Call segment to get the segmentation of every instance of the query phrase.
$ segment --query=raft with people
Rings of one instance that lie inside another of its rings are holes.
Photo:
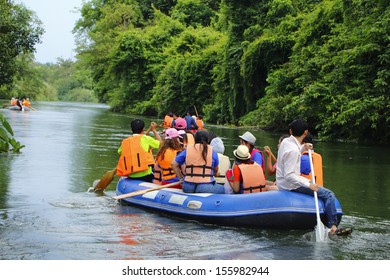
[[[290,229],[313,229],[316,224],[316,210],[314,198],[304,194],[287,191],[273,191],[259,192],[248,194],[223,194],[201,193],[184,193],[181,189],[165,187],[152,183],[121,177],[116,188],[117,197],[124,203],[163,213],[190,221],[197,221],[210,224],[216,224],[226,226],[255,228]],[[324,210],[323,202],[319,200],[319,206],[321,219],[325,225],[327,220]],[[343,214],[341,206],[336,198],[336,206],[339,222]],[[132,196],[133,192],[142,193],[138,195]]]
[[[31,108],[26,106],[22,106],[23,109],[22,110],[19,106],[15,105],[16,106],[9,106],[8,108],[9,110],[22,111],[30,111],[31,109]]]

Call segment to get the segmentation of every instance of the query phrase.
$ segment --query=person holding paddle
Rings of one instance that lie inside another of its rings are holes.
[[[290,137],[286,138],[281,142],[277,156],[276,183],[277,187],[281,190],[287,190],[314,196],[314,192],[316,192],[319,199],[323,200],[325,213],[327,217],[329,231],[328,235],[345,235],[352,232],[351,228],[342,229],[337,227],[338,223],[337,211],[335,204],[335,196],[333,192],[312,182],[308,179],[300,176],[301,155],[304,151],[312,148],[312,144],[308,143],[301,145],[308,132],[308,128],[307,123],[303,120],[298,119],[293,121],[289,126]]]

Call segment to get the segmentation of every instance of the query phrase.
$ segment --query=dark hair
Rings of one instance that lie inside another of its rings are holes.
[[[161,157],[161,160],[163,160],[165,155],[166,150],[170,148],[171,149],[179,152],[183,150],[183,148],[180,143],[179,138],[174,138],[172,139],[167,139],[162,143],[162,147],[159,150],[156,155],[156,160]]]
[[[206,163],[207,161],[207,153],[208,149],[207,148],[209,139],[209,135],[207,131],[203,130],[198,130],[195,134],[195,144],[202,144],[202,156],[205,161]]]
[[[298,120],[295,120],[289,124],[289,129],[291,129],[291,131],[292,135],[298,137],[302,136],[306,129],[307,130],[308,130],[308,126],[306,122],[305,121],[301,119],[296,119]]]
[[[139,119],[135,119],[131,122],[131,126],[132,132],[137,134],[141,133],[145,126],[145,124],[143,120]]]
[[[281,135],[278,141],[278,143],[281,143],[285,138],[289,138],[291,136],[287,134],[283,134],[282,137]]]
[[[311,134],[308,132],[304,139],[303,138],[302,143],[313,143],[313,139]]]
[[[210,131],[208,133],[208,143],[210,144],[213,139],[217,137],[217,136],[214,132]]]

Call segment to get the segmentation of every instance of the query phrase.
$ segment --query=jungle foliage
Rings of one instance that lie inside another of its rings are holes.
[[[205,115],[206,121],[222,124],[250,125],[269,130],[285,130],[288,123],[297,118],[307,119],[311,131],[326,140],[368,141],[389,142],[390,26],[390,9],[388,0],[371,1],[367,0],[224,0],[220,1],[206,0],[151,1],[145,0],[90,0],[81,7],[81,18],[73,29],[78,39],[78,60],[91,70],[96,93],[100,101],[109,103],[115,111],[162,116],[169,111],[183,113],[194,106]]]
[[[308,121],[311,132],[317,134],[319,139],[390,143],[389,123],[390,43],[390,1],[350,0],[170,0],[85,0],[80,10],[81,16],[74,29],[77,39],[77,62],[59,59],[58,63],[41,65],[33,62],[32,52],[42,33],[39,20],[32,12],[10,0],[0,0],[2,12],[0,18],[0,97],[22,96],[27,89],[31,99],[40,100],[94,101],[107,102],[114,111],[163,117],[168,110],[181,114],[195,106],[207,122],[221,124],[249,125],[268,130],[284,130],[293,119],[303,118]]]

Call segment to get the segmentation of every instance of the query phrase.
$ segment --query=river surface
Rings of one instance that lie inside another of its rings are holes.
[[[118,158],[117,149],[122,139],[130,134],[130,122],[135,116],[111,113],[105,105],[92,104],[40,102],[32,104],[37,111],[20,112],[3,109],[1,111],[13,127],[16,139],[26,146],[17,154],[0,154],[0,260],[151,260],[155,259],[200,260],[248,259],[253,260],[304,260],[308,259],[327,260],[390,260],[390,171],[389,146],[315,142],[315,150],[323,155],[325,186],[333,190],[340,201],[344,212],[341,225],[353,227],[354,231],[351,236],[320,243],[313,241],[313,232],[297,230],[246,229],[209,225],[181,220],[127,205],[122,205],[113,199],[117,177],[103,194],[88,192],[94,180],[101,178],[104,172],[115,167]],[[232,158],[232,152],[239,143],[238,136],[247,130],[208,125],[208,129],[224,139],[226,148],[225,153]],[[270,146],[276,155],[277,142],[280,135],[261,131],[252,131],[257,138],[257,147]],[[146,122],[161,121],[156,118],[144,118]]]

